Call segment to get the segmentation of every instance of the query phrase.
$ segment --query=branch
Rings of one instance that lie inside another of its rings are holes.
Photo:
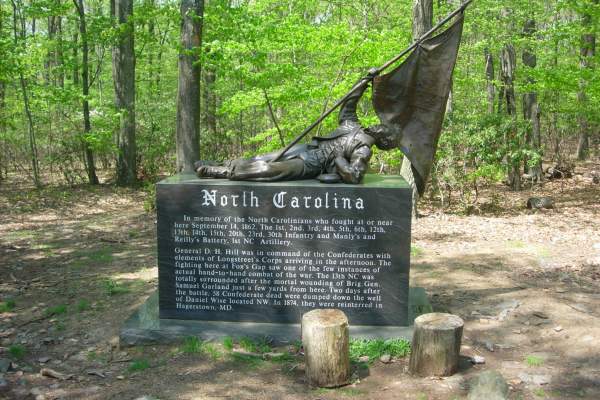
[[[103,59],[105,54],[105,49],[106,48],[102,47],[102,52],[95,72],[92,78],[88,84],[88,88],[91,87],[98,76],[101,68]]]

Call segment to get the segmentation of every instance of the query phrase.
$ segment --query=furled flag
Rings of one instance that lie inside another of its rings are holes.
[[[418,192],[422,196],[434,158],[441,130],[462,32],[464,16],[462,12],[450,27],[442,33],[421,42],[403,63],[389,73],[376,77],[373,83],[373,102],[374,108],[382,123],[395,126],[401,135],[398,142],[401,150],[411,162]]]

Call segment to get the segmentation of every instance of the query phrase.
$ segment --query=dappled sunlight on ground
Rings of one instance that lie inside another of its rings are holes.
[[[484,207],[470,217],[451,209],[446,215],[424,204],[421,210],[425,216],[413,222],[411,285],[425,287],[435,310],[456,313],[466,321],[461,355],[486,357],[483,365],[464,364],[456,376],[437,380],[410,377],[406,372],[407,358],[400,358],[388,365],[376,361],[368,366],[358,366],[355,384],[335,390],[310,389],[304,380],[303,357],[285,347],[271,350],[288,354],[283,362],[239,357],[222,343],[208,343],[198,353],[187,353],[178,346],[119,348],[116,339],[123,323],[157,288],[155,216],[143,210],[148,195],[141,190],[115,188],[110,186],[47,187],[40,192],[12,181],[0,184],[0,299],[14,299],[14,308],[0,314],[0,359],[13,346],[23,347],[24,357],[14,360],[23,377],[16,379],[14,371],[6,375],[13,388],[29,393],[34,388],[50,398],[125,399],[148,395],[164,399],[380,399],[449,399],[465,397],[465,380],[482,370],[498,369],[509,382],[514,399],[600,399],[600,270],[599,187],[575,179],[548,183],[533,193],[554,196],[557,209],[532,212],[523,206],[530,192],[512,193],[502,190],[493,214]],[[73,379],[62,381],[40,376],[39,371],[43,367],[73,375]]]

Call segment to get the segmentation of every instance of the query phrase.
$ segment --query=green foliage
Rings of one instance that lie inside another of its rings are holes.
[[[232,352],[230,355],[232,361],[239,364],[243,365],[247,368],[252,369],[259,367],[264,361],[262,358],[250,355]]]
[[[111,279],[108,279],[103,282],[103,286],[107,295],[110,296],[122,294],[129,293],[130,289],[124,286],[120,283],[116,281]]]
[[[212,343],[205,342],[194,336],[190,336],[185,338],[182,345],[179,347],[179,351],[186,354],[203,354],[208,355],[211,359],[215,360],[219,359],[222,355],[218,348]]]
[[[136,2],[131,23],[113,26],[108,1],[88,0],[86,6],[91,82],[87,99],[90,103],[91,131],[82,138],[81,39],[73,2],[15,2],[18,11],[14,16],[10,2],[0,4],[0,92],[4,93],[0,106],[0,174],[7,170],[32,175],[29,171],[33,151],[37,154],[41,170],[51,175],[50,179],[75,185],[86,179],[82,148],[85,141],[92,148],[98,166],[112,172],[117,154],[115,135],[122,112],[115,108],[110,49],[122,34],[135,30],[136,77],[136,132],[138,175],[147,183],[174,172],[174,160],[179,43],[179,2],[174,0]],[[452,112],[447,113],[431,178],[431,194],[446,206],[456,197],[465,210],[476,202],[479,186],[503,181],[509,164],[533,165],[543,158],[563,157],[581,131],[579,121],[587,120],[592,127],[600,123],[600,82],[597,78],[598,54],[589,61],[589,68],[583,68],[579,50],[583,33],[597,34],[600,12],[593,0],[509,1],[480,0],[471,4],[466,13],[463,39],[453,79]],[[274,0],[238,1],[214,0],[206,2],[201,48],[192,50],[199,55],[202,74],[200,158],[217,160],[273,150],[290,141],[339,98],[370,68],[382,64],[411,43],[411,3],[387,0],[359,2],[327,2],[308,0],[285,2]],[[515,93],[518,114],[508,116],[499,96],[500,50],[510,42],[516,51]],[[542,147],[533,146],[528,139],[532,126],[522,115],[522,94],[536,92],[541,111]],[[397,174],[403,155],[398,151],[374,151],[371,170]],[[496,88],[491,112],[488,108],[484,53],[492,54],[495,69],[492,83]],[[360,121],[366,125],[377,123],[368,94],[358,107]],[[434,22],[448,13],[457,3],[434,1]],[[34,127],[35,144],[30,143],[24,100],[27,93]],[[337,126],[335,114],[315,129],[314,134],[326,134]],[[148,212],[154,211],[154,188],[148,184],[143,205]],[[538,60],[535,68],[525,67],[521,59],[525,50],[534,52]],[[535,19],[537,32],[529,37],[522,33],[526,19]],[[61,30],[51,30],[50,21],[60,18]],[[36,32],[32,32],[32,18],[36,18]],[[23,77],[25,94],[19,82]],[[13,33],[13,16],[17,29]]]
[[[11,345],[8,350],[9,354],[14,358],[16,359],[20,359],[24,357],[27,352],[26,348],[24,346],[17,344],[13,345]]]
[[[199,338],[194,336],[190,336],[190,337],[185,338],[183,344],[180,349],[183,353],[201,353],[203,349],[203,343]]]
[[[232,338],[230,337],[226,337],[224,338],[223,339],[223,346],[225,349],[229,351],[233,350],[234,343]]]
[[[89,301],[85,300],[86,299],[82,299],[77,303],[76,307],[77,311],[81,313],[86,311],[90,309],[90,305]]]
[[[16,302],[12,299],[7,299],[1,302],[0,303],[0,313],[3,313],[12,311],[16,306]]]
[[[415,245],[411,245],[410,252],[411,257],[419,257],[423,255],[424,251],[423,249]]]
[[[386,340],[380,339],[354,339],[350,341],[350,360],[357,363],[360,356],[369,356],[369,362],[373,362],[383,355],[388,354],[393,357],[404,357],[410,353],[410,342],[403,339],[390,339]]]
[[[62,304],[62,305],[53,306],[46,309],[45,314],[49,316],[66,314],[67,312],[67,305]]]
[[[149,213],[156,211],[156,185],[153,183],[148,183],[144,185],[144,194],[145,194],[143,206],[145,211]]]
[[[271,348],[267,340],[263,339],[259,340],[254,340],[244,337],[239,340],[240,347],[249,352],[258,353],[263,353],[270,352]]]
[[[133,360],[132,362],[129,366],[127,370],[128,372],[132,373],[137,372],[141,372],[149,368],[150,364],[148,360],[144,359]]]
[[[538,356],[532,355],[527,355],[525,359],[525,363],[530,367],[538,367],[543,365],[544,363],[544,359]]]

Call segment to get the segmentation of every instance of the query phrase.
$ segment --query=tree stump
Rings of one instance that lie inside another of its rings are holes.
[[[410,358],[409,369],[411,373],[422,376],[449,376],[453,374],[458,370],[459,356],[461,344],[462,332],[464,323],[462,319],[455,315],[443,313],[431,313],[422,315],[415,319],[414,326],[414,332]]]
[[[302,318],[301,330],[305,356],[306,374],[309,384],[320,387],[338,387],[349,383],[350,375],[349,342],[349,336],[348,319],[342,311],[334,309],[318,309],[305,313]]]

